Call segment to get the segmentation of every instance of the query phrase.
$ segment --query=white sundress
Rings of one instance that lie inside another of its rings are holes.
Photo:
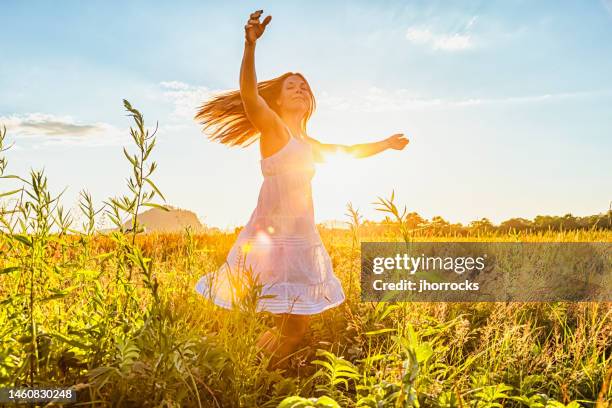
[[[219,269],[200,278],[196,285],[197,292],[210,299],[217,305],[229,309],[247,293],[253,278],[262,286],[260,296],[257,302],[257,311],[267,311],[275,314],[288,313],[303,315],[317,314],[342,303],[346,298],[339,280],[334,274],[330,257],[322,242],[314,221],[311,180],[315,173],[312,147],[308,142],[291,136],[286,145],[273,155],[260,161],[264,181],[261,187],[257,205],[248,222],[239,234],[227,257],[226,261]]]

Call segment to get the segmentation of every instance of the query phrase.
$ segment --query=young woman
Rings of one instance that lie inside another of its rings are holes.
[[[271,20],[271,15],[259,22],[263,10],[251,14],[245,29],[245,44],[240,76],[240,90],[223,93],[203,104],[195,117],[210,134],[211,139],[229,145],[247,146],[258,139],[262,159],[260,164],[264,179],[259,195],[257,206],[230,251],[225,264],[216,273],[205,275],[196,285],[196,290],[222,307],[233,308],[257,283],[261,291],[256,310],[274,313],[276,327],[263,333],[257,345],[271,357],[270,366],[283,367],[308,329],[308,317],[341,304],[346,299],[340,282],[333,272],[330,258],[322,243],[315,224],[311,192],[311,180],[314,174],[314,162],[321,160],[325,153],[341,150],[355,157],[368,157],[389,149],[402,150],[409,141],[400,133],[378,142],[348,146],[321,143],[307,135],[306,125],[315,107],[315,99],[308,83],[301,74],[289,72],[277,78],[257,83],[254,60],[256,42],[261,37]]]

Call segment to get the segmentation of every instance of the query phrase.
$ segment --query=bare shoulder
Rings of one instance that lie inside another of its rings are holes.
[[[305,135],[304,140],[308,142],[310,144],[314,146],[312,147],[320,147],[321,145],[321,143],[317,140],[307,135]]]
[[[307,135],[305,135],[304,140],[309,143],[312,148],[314,159],[317,162],[324,162],[323,149],[322,150],[323,144],[321,143],[317,140]]]

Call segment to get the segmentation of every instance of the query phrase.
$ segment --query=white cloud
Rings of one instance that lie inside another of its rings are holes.
[[[86,137],[96,132],[101,126],[98,124],[78,124],[69,116],[62,117],[43,113],[32,113],[21,116],[15,115],[8,117],[0,117],[0,122],[3,123],[14,131],[24,135],[31,136],[71,137]]]
[[[193,119],[197,109],[203,102],[211,97],[216,92],[205,86],[194,86],[178,81],[168,81],[159,83],[162,89],[162,99],[173,103],[175,108],[172,114],[174,118],[180,120],[189,119]]]
[[[187,84],[179,81],[164,81],[166,82],[161,82],[160,84],[163,88],[175,90],[183,90],[188,89],[191,87]]]
[[[439,49],[447,51],[455,51],[466,50],[473,47],[473,45],[470,35],[463,35],[455,34],[451,36],[442,36],[436,39],[434,43],[434,49]]]
[[[411,27],[407,30],[405,35],[407,40],[414,44],[428,47],[434,50],[448,51],[450,52],[463,51],[474,48],[475,44],[473,36],[471,32],[479,16],[475,15],[468,20],[462,28],[452,33],[446,33],[438,32],[428,26],[417,26]]]
[[[461,51],[470,49],[474,47],[474,43],[470,34],[461,34],[457,33],[451,34],[441,34],[435,33],[428,28],[419,28],[418,27],[408,29],[406,33],[406,39],[407,39],[414,44],[428,46],[435,50],[450,51]],[[470,23],[470,27],[474,23]]]
[[[29,113],[21,115],[16,114],[0,117],[0,124],[6,126],[8,134],[15,139],[28,139],[34,141],[34,147],[51,144],[58,145],[78,145],[95,146],[119,144],[127,140],[120,130],[109,124],[100,122],[92,123],[79,123],[70,116],[60,116],[43,113]]]
[[[410,41],[416,44],[427,44],[432,42],[434,38],[433,33],[429,29],[421,28],[409,28],[406,33],[406,38]]]

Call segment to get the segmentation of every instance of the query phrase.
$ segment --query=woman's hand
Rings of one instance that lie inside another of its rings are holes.
[[[409,142],[409,140],[401,133],[397,134],[395,134],[385,140],[386,144],[387,144],[388,148],[398,150],[403,150]]]
[[[245,39],[248,44],[254,44],[264,32],[266,27],[273,17],[269,15],[261,22],[259,20],[264,10],[258,10],[251,14],[249,19],[245,27]]]

